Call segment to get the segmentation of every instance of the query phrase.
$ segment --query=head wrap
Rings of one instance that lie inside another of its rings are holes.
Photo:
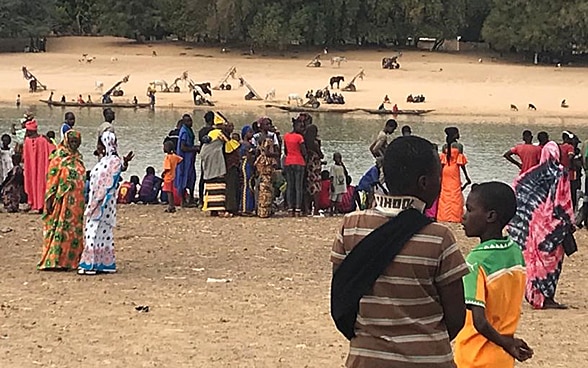
[[[81,145],[81,133],[75,130],[71,129],[65,133],[63,143],[66,148],[71,151],[72,150],[70,144],[70,139],[73,137],[77,138]]]
[[[35,119],[28,121],[25,123],[25,127],[26,131],[37,131],[38,129],[38,125]]]
[[[218,113],[215,112],[214,114],[214,118],[213,123],[215,125],[223,125],[227,123],[227,122],[224,117],[223,117]]]
[[[108,156],[113,155],[117,153],[117,144],[116,135],[110,131],[106,130],[108,131],[103,132],[100,138],[102,143],[104,146],[106,150],[106,156]]]
[[[541,152],[541,158],[539,162],[544,163],[551,160],[559,162],[560,158],[560,149],[556,142],[550,141],[543,148]]]
[[[246,134],[251,131],[253,131],[252,127],[248,125],[246,125],[242,128],[241,133],[242,140],[243,139],[245,139]]]

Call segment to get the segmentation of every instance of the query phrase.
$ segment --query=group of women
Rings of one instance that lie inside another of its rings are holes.
[[[72,128],[66,132],[62,141],[50,155],[47,176],[47,189],[44,197],[43,224],[43,249],[41,259],[38,264],[39,270],[65,270],[78,269],[79,274],[93,275],[97,273],[116,272],[113,231],[116,223],[116,193],[121,173],[128,168],[128,164],[133,158],[132,152],[123,158],[118,155],[117,140],[113,127],[107,128],[100,133],[95,154],[100,159],[91,171],[88,203],[85,205],[84,192],[86,173],[79,147],[81,143],[81,134]]]
[[[513,185],[517,196],[517,211],[508,228],[508,234],[522,249],[526,264],[527,275],[526,299],[535,309],[562,309],[567,307],[555,301],[556,290],[562,269],[564,256],[573,254],[577,249],[573,234],[575,230],[575,223],[570,184],[570,172],[562,163],[562,150],[557,143],[550,141],[542,147],[540,163],[518,176]],[[471,183],[466,168],[467,161],[463,147],[459,142],[459,129],[453,127],[445,129],[447,143],[443,146],[440,156],[442,168],[442,188],[436,210],[437,221],[460,223],[463,215],[464,207],[462,191]],[[461,178],[461,171],[465,176],[465,184]]]
[[[271,217],[276,190],[276,169],[281,168],[282,146],[284,146],[286,179],[290,178],[291,166],[289,160],[297,155],[301,156],[300,147],[305,147],[304,157],[298,157],[292,162],[296,167],[296,185],[289,185],[288,193],[293,199],[287,198],[292,205],[293,213],[301,213],[303,205],[303,191],[310,200],[321,191],[320,174],[322,154],[318,137],[318,129],[312,122],[312,116],[303,113],[293,120],[294,131],[285,135],[284,140],[280,139],[270,119],[263,116],[251,125],[244,126],[241,130],[241,134],[233,133],[234,125],[216,112],[213,125],[201,139],[201,148],[202,176],[204,180],[203,209],[215,216],[231,217],[236,214],[245,215],[256,215],[262,218]],[[288,138],[290,134],[295,134],[297,144],[289,147]]]

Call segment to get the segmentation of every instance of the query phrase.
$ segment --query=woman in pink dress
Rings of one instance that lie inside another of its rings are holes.
[[[26,133],[23,150],[25,190],[31,210],[42,213],[44,205],[44,198],[46,190],[46,177],[49,164],[49,155],[56,148],[46,138],[38,134],[38,123],[34,120],[30,120],[25,124]]]

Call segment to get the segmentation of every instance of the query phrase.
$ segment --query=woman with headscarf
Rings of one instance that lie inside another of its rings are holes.
[[[516,180],[514,185],[517,198],[517,212],[510,224],[508,231],[512,239],[523,248],[527,274],[526,299],[535,309],[564,309],[567,307],[558,303],[554,299],[558,282],[562,269],[564,254],[570,255],[576,251],[576,244],[573,235],[575,230],[573,209],[568,178],[569,173],[560,162],[560,150],[556,142],[548,142],[542,150],[540,163],[523,174]]]
[[[440,159],[442,167],[442,177],[441,182],[442,186],[438,204],[437,220],[441,222],[446,222],[461,223],[464,209],[464,201],[462,192],[471,182],[466,167],[467,159],[463,152],[463,145],[457,142],[460,137],[458,128],[453,127],[445,128],[446,139],[446,143],[442,148]],[[462,170],[466,179],[466,183],[462,185],[461,174]]]
[[[254,165],[257,173],[259,182],[257,204],[257,215],[261,218],[267,218],[271,216],[271,209],[274,197],[272,180],[276,165],[276,158],[275,145],[273,139],[268,137],[260,143],[258,150],[259,154]]]
[[[184,114],[182,118],[182,124],[179,133],[176,150],[176,154],[183,158],[176,168],[176,174],[174,182],[175,187],[182,199],[181,206],[192,206],[194,199],[194,194],[196,179],[196,172],[195,165],[196,155],[200,148],[195,143],[195,135],[192,128],[193,124],[192,117],[188,114]],[[185,199],[187,191],[189,193],[187,202]]]
[[[28,202],[32,211],[42,212],[44,204],[44,198],[46,190],[46,177],[49,164],[49,156],[55,147],[44,137],[38,134],[38,126],[36,120],[31,120],[26,122],[25,126],[26,132],[23,149],[24,174],[25,182],[25,193],[27,194]]]
[[[304,136],[304,140],[306,147],[307,158],[306,159],[306,171],[305,212],[308,213],[314,209],[314,215],[319,215],[319,198],[322,187],[321,180],[321,175],[322,165],[321,161],[324,157],[321,148],[321,141],[318,136],[318,130],[317,126],[313,124],[312,116],[306,113],[302,113],[292,122],[299,121],[303,122],[305,127]]]
[[[47,177],[47,191],[45,195],[45,209],[43,217],[44,225],[43,231],[44,241],[42,257],[37,267],[40,270],[52,270],[56,269],[69,270],[77,268],[83,248],[83,230],[85,169],[81,155],[78,150],[81,143],[81,133],[70,129],[64,134],[64,138],[55,151],[51,154]]]
[[[254,132],[251,126],[246,125],[241,129],[241,144],[240,148],[241,164],[240,168],[241,190],[239,198],[239,212],[244,215],[253,215],[256,207],[255,202],[255,193],[254,174],[255,170],[254,166],[255,158],[255,150],[251,142]]]
[[[204,179],[204,197],[202,210],[210,212],[212,216],[232,216],[226,212],[226,187],[225,176],[227,172],[225,160],[225,145],[229,140],[224,131],[226,121],[221,117],[215,114],[214,128],[202,139],[203,143],[201,149],[202,174]]]
[[[90,178],[90,188],[88,204],[85,211],[86,220],[85,227],[84,249],[79,266],[79,274],[93,275],[99,272],[106,273],[116,272],[116,265],[114,251],[114,242],[113,231],[116,224],[116,194],[121,172],[126,170],[133,157],[132,152],[123,158],[119,157],[117,150],[117,139],[114,133],[107,130],[102,133],[97,146],[97,150],[101,158],[91,171]]]

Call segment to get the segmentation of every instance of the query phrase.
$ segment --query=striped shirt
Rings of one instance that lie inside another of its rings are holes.
[[[455,282],[469,272],[452,232],[443,225],[433,223],[425,227],[410,240],[374,284],[372,291],[362,297],[355,327],[356,337],[351,340],[349,356],[345,365],[349,368],[444,368],[455,367],[447,329],[443,321],[444,317],[438,289]],[[349,252],[367,235],[407,206],[424,210],[424,205],[419,199],[378,196],[376,209],[351,213],[345,216],[341,230],[334,243],[330,259],[335,266],[341,264]]]

